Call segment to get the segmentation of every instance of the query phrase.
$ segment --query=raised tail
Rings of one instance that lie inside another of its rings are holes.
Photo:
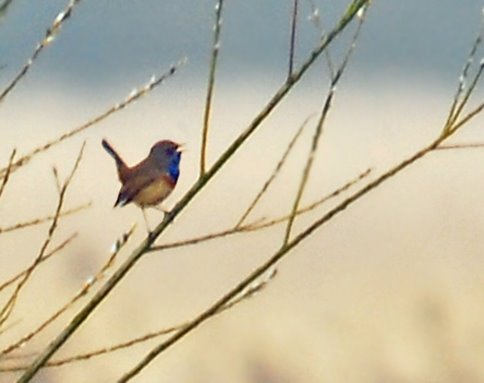
[[[124,183],[129,175],[128,176],[129,170],[129,168],[119,155],[111,145],[104,139],[102,141],[102,145],[103,147],[107,152],[115,161],[118,173],[118,176],[121,182]]]

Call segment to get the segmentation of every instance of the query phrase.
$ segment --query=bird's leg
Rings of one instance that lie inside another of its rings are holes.
[[[147,217],[146,212],[144,207],[141,207],[141,208],[143,215],[144,220],[149,237],[150,235],[151,237],[152,231],[150,230],[149,223]]]

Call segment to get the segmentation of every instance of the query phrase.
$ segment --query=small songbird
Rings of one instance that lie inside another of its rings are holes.
[[[160,141],[153,145],[148,156],[135,166],[129,167],[109,143],[103,139],[101,144],[104,148],[114,159],[116,164],[118,176],[122,185],[114,206],[124,206],[132,201],[137,205],[142,208],[144,215],[144,208],[158,205],[172,192],[176,185],[180,172],[179,168],[181,157],[181,145],[169,140]]]

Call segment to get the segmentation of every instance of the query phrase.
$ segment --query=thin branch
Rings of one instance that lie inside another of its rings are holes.
[[[266,288],[271,281],[276,277],[278,272],[276,268],[271,268],[273,269],[268,270],[265,276],[263,275],[258,279],[255,280],[242,291],[239,296],[237,296],[232,300],[226,303],[218,313],[225,311],[233,307],[244,300],[252,298]]]
[[[16,326],[21,322],[20,320],[16,320],[1,328],[0,329],[0,337],[5,333]]]
[[[81,148],[71,172],[67,178],[59,194],[57,207],[46,237],[42,245],[38,254],[19,282],[16,286],[13,292],[0,312],[0,326],[2,326],[9,317],[14,307],[21,290],[27,282],[34,271],[41,262],[45,255],[47,248],[51,242],[59,220],[59,216],[64,202],[65,194],[80,163],[85,146],[85,142]]]
[[[458,89],[454,98],[450,113],[442,130],[442,135],[450,134],[458,130],[476,116],[481,113],[484,108],[484,103],[482,103],[472,110],[459,120],[461,114],[474,91],[481,77],[484,70],[484,58],[480,59],[477,70],[466,93],[462,96],[465,88],[465,84],[469,75],[469,71],[473,63],[483,39],[484,27],[484,7],[481,16],[481,21],[479,31],[473,44],[459,79]]]
[[[220,48],[220,34],[222,22],[222,11],[224,3],[223,0],[217,0],[215,8],[215,19],[213,39],[212,52],[210,62],[210,66],[207,90],[203,123],[200,164],[200,177],[203,176],[206,170],[206,156],[208,140],[210,117],[212,105],[213,91],[214,89],[216,68],[218,60],[218,55]]]
[[[90,359],[94,357],[111,353],[137,345],[164,335],[170,334],[183,328],[189,324],[188,321],[181,324],[151,332],[118,344],[65,358],[50,361],[43,367],[56,367],[81,361]],[[240,295],[220,309],[216,314],[220,314],[234,307],[238,304],[253,297],[257,294],[264,290],[277,274],[275,269],[265,277],[250,286]],[[0,367],[0,372],[15,372],[22,371],[28,368],[28,365],[18,365],[10,367]],[[30,357],[28,356],[10,356],[4,355],[2,359],[11,359],[12,357],[21,358]]]
[[[193,245],[208,241],[225,237],[236,234],[247,233],[264,229],[269,228],[287,221],[291,217],[291,213],[286,215],[268,220],[261,219],[244,225],[237,225],[232,228],[192,238],[164,244],[152,246],[148,251],[151,252],[159,251],[186,246]],[[367,177],[371,173],[371,169],[368,169],[339,188],[329,194],[310,204],[298,210],[296,214],[299,215],[312,211],[326,202],[338,196],[360,181]]]
[[[50,221],[54,219],[53,214],[48,216],[34,219],[29,221],[21,222],[17,223],[13,225],[4,227],[0,227],[0,234],[22,229],[42,224],[46,222]],[[92,201],[87,203],[73,208],[60,213],[59,217],[63,217],[71,215],[88,208],[92,206]]]
[[[321,20],[320,12],[314,1],[315,0],[309,0],[311,7],[311,15],[309,16],[309,20],[312,21],[317,30],[319,31],[321,40],[324,37],[325,33]],[[331,58],[330,49],[326,49],[324,53],[328,67],[329,73],[331,80],[334,76],[334,66]]]
[[[385,182],[389,180],[434,151],[458,130],[462,125],[457,128],[454,126],[446,132],[445,131],[427,145],[383,174],[379,177],[362,188],[315,221],[291,240],[284,242],[279,250],[263,264],[256,269],[243,280],[206,310],[197,317],[187,326],[183,329],[178,331],[166,340],[154,348],[136,365],[119,379],[118,382],[126,382],[130,380],[140,372],[161,353],[176,343],[204,322],[212,317],[220,307],[222,307],[251,283],[277,264],[283,257],[296,247],[303,241],[308,238],[317,230],[336,216],[344,211],[355,202],[359,200]]]
[[[279,250],[270,257],[267,261],[252,272],[233,288],[203,312],[194,319],[185,327],[174,334],[165,341],[161,343],[151,350],[139,363],[120,378],[117,383],[124,383],[132,379],[161,353],[166,350],[207,320],[213,317],[218,310],[229,302],[254,281],[276,265],[281,259],[315,231],[356,201],[385,181],[398,173],[429,153],[446,139],[442,136],[412,156],[364,187],[354,194],[343,201],[288,242],[283,244]]]
[[[60,194],[62,189],[61,181],[59,175],[56,165],[52,167],[52,172],[54,177],[55,185],[58,193]]]
[[[164,250],[192,245],[194,245],[208,241],[229,236],[234,234],[246,232],[250,231],[249,226],[246,225],[238,227],[235,227],[220,231],[183,240],[160,245],[156,245],[149,248],[148,252],[164,251]]]
[[[16,154],[16,149],[13,149],[13,150],[9,158],[9,159],[5,174],[3,178],[2,182],[0,186],[0,197],[1,197],[3,193],[10,176],[11,171],[13,164],[14,158]]]
[[[131,347],[143,343],[147,341],[173,332],[183,327],[185,324],[184,324],[162,329],[154,332],[148,333],[136,338],[118,344],[77,355],[60,359],[50,361],[43,367],[58,367],[64,365],[89,359]],[[23,366],[4,367],[0,367],[0,372],[9,372],[22,371],[28,368],[28,365],[21,365]]]
[[[40,259],[39,264],[47,260],[51,257],[57,254],[62,250],[72,241],[76,238],[78,234],[74,233],[60,244],[46,254]],[[11,278],[0,285],[0,292],[6,288],[27,274],[30,268],[29,267]]]
[[[291,28],[289,48],[289,55],[288,76],[288,80],[292,76],[294,64],[295,49],[296,39],[297,19],[298,13],[298,0],[293,0],[293,6],[291,18]]]
[[[346,183],[342,186],[329,194],[310,204],[304,207],[299,209],[295,214],[298,215],[306,213],[314,210],[318,207],[330,200],[337,197],[359,182],[365,178],[371,173],[371,169],[368,169],[355,178]],[[292,212],[288,214],[281,217],[276,218],[269,221],[264,221],[260,223],[254,225],[254,228],[249,230],[258,230],[276,225],[277,224],[285,222],[289,220],[293,213]]]
[[[135,227],[134,225],[129,231],[123,234],[121,238],[116,241],[112,248],[110,257],[108,259],[98,272],[92,277],[88,278],[81,289],[63,306],[34,330],[24,336],[1,351],[0,356],[5,355],[23,346],[33,338],[41,333],[46,328],[64,313],[70,309],[75,303],[88,294],[92,287],[103,278],[106,272],[114,263],[117,256],[129,239],[134,231]]]
[[[464,90],[466,89],[466,84],[469,74],[470,69],[473,63],[479,47],[482,42],[484,27],[484,19],[482,16],[479,31],[471,48],[460,76],[458,86],[455,94],[453,100],[443,131],[445,132],[453,126],[459,117],[469,98],[472,93],[480,74],[476,75],[471,85],[464,94]],[[479,71],[482,71],[482,60],[481,62]]]
[[[4,16],[5,16],[6,13],[8,9],[13,2],[13,0],[4,0],[0,5],[0,18]]]
[[[467,91],[463,97],[461,102],[457,108],[455,115],[452,120],[450,127],[455,130],[459,126],[456,122],[461,114],[464,108],[467,104],[484,70],[484,58],[480,64],[476,73],[472,80],[470,85]]]
[[[28,352],[30,353],[26,353],[9,355],[2,356],[2,362],[16,360],[25,360],[33,357],[36,355],[35,352]],[[5,372],[1,367],[0,368],[0,372]]]
[[[270,176],[264,184],[259,192],[243,214],[235,226],[240,227],[245,220],[253,210],[259,201],[272,183],[276,178],[283,166],[294,146],[300,136],[305,128],[312,117],[312,115],[305,119],[289,143],[286,149],[278,163]]]
[[[286,81],[244,131],[234,140],[205,174],[204,176],[198,179],[169,213],[165,215],[163,221],[140,244],[86,305],[44,350],[19,379],[18,383],[27,383],[36,375],[38,371],[69,338],[141,258],[178,215],[219,171],[234,154],[256,130],[307,71],[326,48],[346,27],[350,23],[362,5],[368,4],[369,0],[353,0],[352,2],[335,27],[320,44],[312,51],[307,59],[291,77],[290,81]]]
[[[291,233],[292,227],[298,211],[300,202],[311,171],[315,156],[317,152],[321,136],[322,136],[324,123],[331,108],[332,103],[336,90],[337,85],[343,74],[344,73],[350,58],[355,49],[357,40],[360,34],[362,25],[364,21],[364,17],[359,17],[359,22],[356,30],[354,34],[350,45],[341,64],[332,78],[329,91],[325,99],[319,121],[316,127],[312,142],[312,144],[301,179],[297,194],[294,200],[291,215],[289,218],[286,228],[284,239],[284,243],[288,243]]]
[[[463,149],[480,149],[484,148],[484,143],[482,142],[479,142],[475,143],[466,143],[450,144],[442,145],[437,148],[437,150],[442,150]]]
[[[184,58],[177,63],[171,66],[168,71],[159,76],[152,76],[148,83],[138,89],[135,88],[124,100],[119,103],[115,104],[101,114],[97,116],[78,127],[70,131],[65,133],[53,140],[31,151],[16,161],[13,165],[12,170],[16,170],[20,167],[25,165],[36,155],[45,151],[69,138],[70,138],[99,123],[115,113],[123,109],[135,101],[148,94],[155,88],[160,85],[166,80],[175,74],[178,70],[186,61]],[[4,177],[6,169],[0,169],[0,177]]]
[[[455,124],[453,127],[454,131],[460,128],[468,123],[475,117],[481,113],[484,109],[484,103],[482,103],[474,109],[470,111],[467,115],[457,122]]]
[[[54,20],[51,26],[47,29],[46,34],[42,41],[39,42],[35,48],[33,53],[15,77],[3,91],[0,95],[0,102],[2,102],[5,98],[15,87],[19,82],[27,73],[31,67],[45,47],[51,43],[59,32],[63,23],[70,17],[74,8],[81,0],[70,0],[66,8],[59,13]]]

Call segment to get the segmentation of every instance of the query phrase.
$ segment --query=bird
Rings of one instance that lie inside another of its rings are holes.
[[[102,146],[114,160],[116,165],[118,177],[121,183],[121,187],[113,207],[124,206],[132,202],[142,209],[143,214],[148,231],[150,232],[145,212],[145,207],[156,207],[170,195],[176,186],[180,173],[180,163],[181,159],[182,145],[169,140],[162,140],[155,143],[151,148],[147,157],[134,166],[129,167],[113,147],[109,143],[106,139],[102,139]]]

